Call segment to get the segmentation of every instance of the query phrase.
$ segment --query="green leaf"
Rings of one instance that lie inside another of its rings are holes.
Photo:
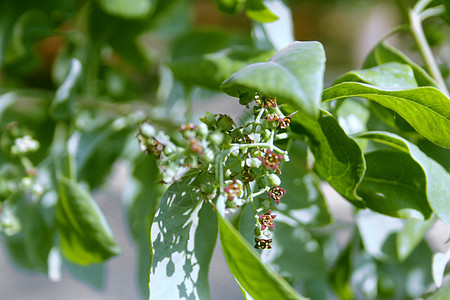
[[[329,283],[339,298],[340,299],[355,299],[353,289],[351,283],[352,261],[352,255],[356,244],[352,241],[356,238],[353,238],[344,249],[335,263],[330,273],[329,278]]]
[[[397,233],[396,238],[396,246],[398,259],[401,261],[405,260],[412,252],[415,248],[423,239],[425,235],[428,230],[435,222],[435,218],[430,218],[429,220],[425,221],[414,219],[410,219],[406,220],[403,229]]]
[[[235,72],[251,63],[264,61],[270,58],[273,54],[273,50],[258,50],[245,46],[234,46],[215,52],[203,54],[199,54],[177,58],[170,62],[170,67],[176,77],[191,85],[197,85],[212,89],[219,89],[221,83]]]
[[[368,132],[358,136],[358,138],[368,138],[395,148],[408,154],[420,167],[425,176],[426,186],[426,195],[428,199],[429,206],[433,209],[434,213],[448,225],[450,225],[450,207],[448,204],[448,198],[450,194],[449,185],[450,187],[450,175],[443,167],[430,158],[425,155],[418,147],[404,139],[394,134],[385,132]]]
[[[263,253],[262,256],[267,254],[268,258],[268,263],[285,276],[286,275],[297,283],[307,279],[319,279],[325,277],[327,269],[322,248],[318,240],[313,237],[310,231],[298,225],[298,223],[287,220],[283,222],[284,218],[279,217],[275,222],[275,228],[273,234],[273,247],[269,253]]]
[[[320,187],[320,179],[314,172],[308,172],[304,163],[299,158],[300,156],[293,146],[289,151],[290,161],[282,166],[282,173],[280,176],[283,188],[288,192],[281,198],[281,203],[276,208],[277,213],[282,212],[284,216],[291,218],[303,226],[323,226],[331,223],[331,216],[329,212],[325,198],[322,193]]]
[[[132,170],[131,177],[126,189],[123,201],[126,208],[128,224],[137,248],[137,277],[141,293],[144,298],[148,299],[148,286],[150,255],[149,248],[150,250],[150,229],[153,222],[154,216],[159,206],[160,200],[166,187],[160,183],[160,174],[155,159],[140,152],[130,163]]]
[[[112,15],[129,19],[142,18],[146,16],[151,12],[155,5],[154,0],[98,0],[99,4],[104,11]]]
[[[252,22],[252,33],[251,33],[253,44],[259,49],[273,49],[280,50],[290,43],[294,41],[292,14],[288,4],[281,0],[274,0],[270,1],[265,1],[264,3],[272,13],[280,18],[275,22],[268,23]]]
[[[450,280],[447,280],[443,286],[435,291],[430,295],[429,295],[424,299],[429,300],[448,300],[450,297]]]
[[[58,225],[60,240],[60,244],[62,252],[69,261],[83,265],[102,262],[120,253],[120,251],[113,238],[112,233],[101,211],[90,195],[75,182],[65,177],[59,177],[59,197],[56,214]]]
[[[246,2],[246,0],[216,0],[216,3],[218,7],[221,11],[226,13],[233,14],[240,12],[243,8],[243,7]]]
[[[430,269],[432,252],[426,241],[422,241],[405,261],[399,263],[395,262],[386,263],[378,261],[376,262],[377,288],[377,295],[376,299],[419,299],[425,293],[432,283],[431,268]]]
[[[70,262],[71,261],[64,260],[64,268],[68,270],[71,275],[78,280],[91,286],[97,289],[100,289],[104,287],[106,276],[106,267],[105,263],[101,264],[94,263],[87,266],[75,264]]]
[[[358,211],[355,217],[355,221],[357,225],[364,247],[369,254],[379,260],[384,262],[397,260],[397,255],[395,247],[395,234],[400,231],[403,227],[404,220],[383,215],[366,209]]]
[[[29,259],[32,264],[34,269],[46,274],[48,273],[48,258],[50,251],[53,246],[53,239],[55,231],[46,221],[44,214],[46,208],[41,203],[41,201],[34,202],[29,199],[25,209],[25,217],[22,221],[25,244],[25,250]]]
[[[420,243],[423,239],[425,234],[435,220],[433,217],[426,221],[414,219],[409,219],[405,220],[386,216],[367,210],[357,212],[356,221],[358,228],[366,249],[371,255],[382,261],[399,262],[405,261]]]
[[[183,176],[180,182],[174,182],[169,188],[161,200],[161,205],[154,219],[151,231],[152,248],[152,257],[150,273],[150,299],[210,299],[208,276],[209,265],[217,238],[217,219],[209,203],[204,201],[200,189],[200,185],[205,179],[206,174],[198,175],[194,172]]]
[[[325,111],[321,111],[318,120],[300,112],[295,113],[291,120],[291,130],[300,135],[305,136],[315,160],[314,167],[316,172],[344,197],[358,207],[366,207],[361,198],[356,192],[357,187],[363,176],[365,168],[365,164],[362,152],[358,145],[352,138],[348,137],[340,126],[335,118]],[[282,107],[283,111],[287,114],[294,112],[292,108]]]
[[[320,96],[322,91],[325,66],[325,53],[322,45],[318,42],[293,42],[273,56],[268,62],[251,64],[242,69],[234,74],[222,83],[221,90],[233,97],[243,97],[248,96],[253,97],[256,91],[270,97],[276,97],[280,102],[291,104],[295,109],[299,109],[315,117],[318,113],[318,106],[320,102]]]
[[[396,112],[406,120],[415,130],[434,143],[445,148],[450,148],[450,99],[433,87],[422,87],[411,89],[399,90],[391,88],[387,89],[361,83],[351,82],[344,82],[324,90],[323,95],[323,101],[327,101],[335,99],[341,99],[351,97],[361,97],[373,101],[386,107]]]
[[[338,78],[333,84],[334,85],[344,82],[358,82],[370,84],[385,88],[415,88],[417,85],[412,68],[408,65],[394,62],[387,63],[367,69],[359,70],[355,70],[347,73]]]
[[[442,284],[446,266],[449,263],[450,259],[450,248],[446,253],[442,253],[440,252],[435,254],[433,257],[432,269],[433,279],[437,287],[440,287]]]
[[[396,150],[386,149],[370,152],[365,155],[365,159],[367,168],[363,179],[358,188],[358,193],[364,200],[368,208],[377,212],[391,216],[401,218],[407,218],[428,219],[432,213],[427,200],[426,189],[426,182],[424,173],[419,164],[413,160],[409,154]]]
[[[80,61],[74,58],[70,60],[70,65],[67,76],[66,76],[64,81],[61,85],[56,92],[52,103],[50,107],[50,112],[53,117],[58,120],[63,119],[67,119],[72,116],[73,112],[73,107],[72,98],[74,89],[82,73],[82,67]]]
[[[263,0],[248,0],[247,5],[245,12],[246,15],[250,18],[258,22],[264,23],[267,22],[273,22],[279,19],[275,14],[266,7]]]
[[[129,134],[129,130],[117,130],[110,124],[97,129],[81,133],[80,137],[78,141],[76,156],[77,168],[77,176],[80,180],[88,183],[90,188],[93,189],[100,186],[110,174],[115,162],[119,157],[125,147]]]
[[[220,239],[223,252],[230,270],[235,278],[246,292],[256,299],[304,299],[283,279],[279,275],[262,263],[256,252],[252,250],[248,244],[233,226],[219,214],[217,215],[219,221],[220,235]]]
[[[399,50],[391,46],[387,42],[383,41],[374,48],[366,58],[363,64],[363,69],[365,69],[392,62],[395,62],[408,65],[412,68],[416,80],[419,86],[431,86],[438,87],[435,81],[425,70],[415,63]]]

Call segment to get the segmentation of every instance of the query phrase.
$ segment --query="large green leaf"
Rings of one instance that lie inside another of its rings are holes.
[[[383,41],[376,46],[370,53],[366,58],[363,64],[363,68],[365,69],[392,62],[395,62],[408,65],[412,68],[416,80],[419,86],[433,86],[438,87],[435,81],[425,70],[415,63],[399,50],[389,45],[387,42]]]
[[[393,62],[387,63],[367,69],[351,71],[343,75],[336,80],[333,85],[344,82],[358,82],[372,84],[379,87],[392,88],[415,88],[417,85],[412,68],[409,65]]]
[[[341,99],[351,97],[361,97],[373,101],[386,107],[396,112],[406,120],[415,130],[434,143],[445,148],[450,148],[450,99],[435,88],[431,87],[422,87],[410,89],[399,90],[391,88],[381,88],[363,83],[351,82],[346,82],[335,85],[323,91],[323,101],[327,101],[335,99]]]
[[[151,12],[155,5],[155,0],[98,0],[99,5],[101,6],[104,11],[112,15],[118,16],[120,17],[133,19],[134,18],[142,18],[146,16]]]
[[[365,168],[365,164],[362,152],[357,143],[351,138],[347,136],[335,118],[325,111],[321,111],[318,120],[300,112],[295,113],[291,120],[291,130],[296,133],[305,136],[315,160],[314,167],[317,173],[344,197],[358,207],[364,207],[365,205],[361,198],[357,195],[356,191],[357,187],[363,176]],[[293,113],[293,109],[288,107],[283,107],[283,111],[287,114]]]
[[[387,149],[370,152],[365,155],[365,159],[367,168],[363,179],[358,188],[358,193],[364,200],[368,208],[386,215],[401,218],[410,218],[427,219],[431,216],[432,212],[427,200],[426,189],[426,183],[424,173],[420,166],[407,153],[396,150]]]
[[[111,231],[100,209],[88,193],[84,190],[74,181],[64,177],[59,177],[59,199],[57,207],[57,218],[61,249],[66,258],[70,261],[83,265],[102,262],[116,255],[120,252],[118,247],[114,241]]]
[[[248,294],[255,299],[303,299],[289,284],[276,273],[268,267],[262,263],[259,257],[256,253],[233,226],[219,214],[217,214],[219,220],[220,230],[220,239],[223,252],[230,270],[235,278]]]
[[[369,133],[360,134],[358,137],[371,139],[378,142],[386,144],[401,151],[408,154],[420,167],[425,176],[426,186],[426,195],[430,206],[436,215],[449,225],[450,225],[450,206],[448,202],[450,194],[450,175],[443,167],[427,156],[416,146],[408,141],[394,134],[385,132],[367,132]],[[408,174],[412,176],[414,174]]]
[[[242,69],[234,74],[222,83],[221,88],[224,92],[234,97],[253,97],[254,93],[258,92],[271,97],[276,97],[280,101],[292,105],[295,109],[299,109],[315,117],[318,112],[318,107],[323,86],[323,79],[325,67],[325,53],[322,45],[318,42],[294,42],[281,50],[271,58],[268,62],[251,64]]]
[[[209,265],[217,238],[217,218],[209,203],[204,201],[200,189],[200,184],[204,182],[205,178],[203,174],[196,176],[196,172],[185,175],[180,182],[173,183],[162,198],[160,208],[155,216],[151,231],[152,249],[152,256],[149,281],[150,299],[210,299],[208,276]]]

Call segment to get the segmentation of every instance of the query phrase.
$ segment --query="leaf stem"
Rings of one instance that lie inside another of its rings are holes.
[[[423,30],[421,17],[418,11],[422,11],[424,7],[428,4],[429,0],[424,1],[419,1],[416,5],[413,10],[410,10],[409,15],[410,29],[414,39],[418,47],[424,61],[427,69],[431,76],[436,80],[441,91],[447,96],[449,96],[449,92],[446,85],[430,47],[427,41]]]

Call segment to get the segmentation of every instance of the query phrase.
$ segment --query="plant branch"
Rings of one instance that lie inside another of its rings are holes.
[[[410,29],[414,39],[418,47],[423,59],[426,66],[427,70],[430,74],[437,82],[440,89],[446,96],[449,96],[449,92],[446,85],[430,47],[427,41],[423,30],[421,18],[416,9],[409,11]],[[418,4],[422,2],[428,2],[426,1],[420,1]],[[417,4],[415,8],[418,6]]]

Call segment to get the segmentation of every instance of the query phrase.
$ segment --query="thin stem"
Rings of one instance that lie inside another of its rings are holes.
[[[233,147],[244,148],[249,148],[256,147],[269,148],[272,150],[274,150],[282,154],[286,154],[286,151],[283,150],[272,144],[266,143],[254,143],[250,144],[231,144],[229,145]]]
[[[419,14],[430,4],[432,0],[419,0],[414,6],[412,10],[414,13]]]
[[[410,26],[411,32],[416,43],[418,47],[424,61],[427,69],[430,74],[437,82],[440,89],[445,95],[449,96],[449,92],[447,88],[444,80],[436,62],[433,54],[424,34],[421,20],[420,15],[415,12],[413,9],[410,13]],[[418,4],[422,2],[428,2],[426,1],[420,1]]]
[[[420,18],[422,22],[427,19],[431,17],[438,16],[444,13],[445,12],[445,8],[444,5],[441,5],[431,8],[425,10],[420,13]]]

